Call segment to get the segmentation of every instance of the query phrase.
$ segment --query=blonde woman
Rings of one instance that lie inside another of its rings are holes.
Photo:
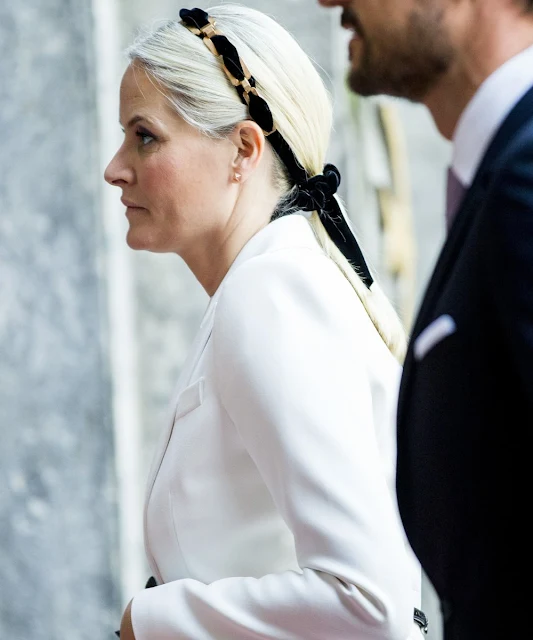
[[[156,585],[135,596],[123,616],[120,638],[127,640],[294,640],[405,640],[412,631],[419,575],[404,543],[393,488],[395,460],[393,411],[405,340],[400,323],[374,282],[335,196],[340,177],[334,166],[324,166],[331,126],[331,108],[326,91],[312,64],[288,33],[264,14],[228,4],[210,11],[181,10],[180,17],[134,43],[129,52],[131,63],[122,80],[120,114],[125,140],[106,170],[106,181],[121,188],[129,225],[127,241],[131,248],[181,255],[211,299],[172,400],[172,419],[162,432],[149,480],[145,517],[146,550]]]

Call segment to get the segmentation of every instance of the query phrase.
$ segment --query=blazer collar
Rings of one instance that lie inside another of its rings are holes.
[[[214,313],[217,303],[225,285],[233,272],[241,265],[254,257],[283,249],[305,247],[320,252],[321,248],[307,219],[304,214],[295,213],[278,219],[268,224],[248,240],[236,257],[214,294],[210,299],[205,313],[201,323],[201,328],[213,323]]]
[[[308,220],[303,214],[296,213],[279,218],[257,232],[244,246],[238,254],[214,296],[220,292],[231,273],[246,261],[257,256],[282,249],[305,247],[320,251],[318,243]]]

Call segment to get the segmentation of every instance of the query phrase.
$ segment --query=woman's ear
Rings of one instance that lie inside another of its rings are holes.
[[[235,152],[231,168],[233,175],[239,175],[239,181],[243,182],[257,169],[263,156],[265,148],[265,137],[261,128],[254,121],[242,121],[237,124],[229,137],[235,148]]]

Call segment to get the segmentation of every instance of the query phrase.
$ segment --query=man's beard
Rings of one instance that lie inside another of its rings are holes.
[[[361,45],[362,51],[356,68],[352,68],[349,77],[349,84],[353,91],[364,96],[384,94],[406,98],[413,101],[421,101],[450,67],[454,57],[454,51],[444,27],[442,9],[425,6],[414,9],[410,16],[408,25],[404,32],[393,31],[383,32],[383,41],[376,45],[376,41],[366,38],[363,32]]]

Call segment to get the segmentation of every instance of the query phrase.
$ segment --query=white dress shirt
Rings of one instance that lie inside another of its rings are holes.
[[[510,59],[490,75],[482,84],[462,114],[453,137],[452,169],[463,186],[469,188],[484,155],[491,141],[499,128],[513,108],[533,85],[533,46]]]
[[[395,440],[394,417],[400,368],[378,334],[349,282],[321,249],[307,220],[298,214],[271,223],[247,242],[212,299],[180,378],[166,428],[162,432],[148,484],[145,513],[145,544],[151,568],[160,586],[144,590],[132,600],[132,623],[137,640],[401,640],[421,634],[413,622],[413,606],[419,606],[420,571],[406,544],[395,501]]]

